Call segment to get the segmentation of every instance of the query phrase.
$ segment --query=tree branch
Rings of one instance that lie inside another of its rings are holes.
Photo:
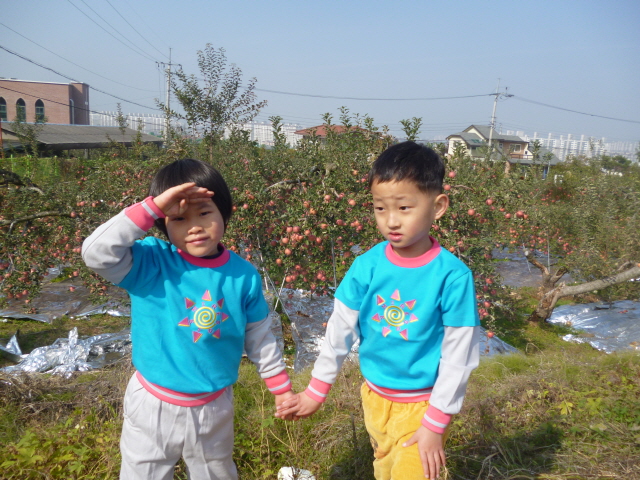
[[[8,233],[11,233],[16,223],[33,220],[39,218],[50,216],[66,216],[72,218],[71,213],[60,212],[56,211],[43,211],[35,214],[20,218],[11,220],[0,220],[0,226],[6,225],[10,225]]]
[[[0,169],[0,176],[2,176],[2,182],[0,182],[0,185],[7,185],[12,184],[18,186],[24,187],[30,190],[36,191],[36,192],[44,196],[44,191],[28,179],[24,180],[18,175],[13,172],[4,169]]]
[[[533,252],[529,250],[525,250],[524,253],[525,256],[528,261],[537,268],[540,269],[543,274],[543,275],[548,276],[550,275],[548,269],[534,257]]]
[[[614,275],[579,285],[561,287],[560,294],[561,297],[581,294],[594,290],[598,290],[628,281],[634,278],[640,278],[640,265],[636,265],[629,269]]]
[[[595,290],[601,289],[628,281],[634,278],[640,278],[640,263],[639,263],[626,270],[617,274],[593,281],[573,286],[568,286],[562,285],[551,290],[545,293],[529,318],[530,321],[540,321],[545,320],[550,317],[558,300],[563,297],[582,294]]]

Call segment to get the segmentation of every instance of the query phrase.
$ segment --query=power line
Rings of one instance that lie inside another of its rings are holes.
[[[1,45],[0,44],[0,48],[14,55],[38,66],[70,80],[77,83],[84,83],[63,74],[49,67],[43,65],[13,51]],[[122,101],[145,108],[155,110],[159,110],[159,109],[147,106],[128,100],[122,98],[109,93],[94,87],[90,87],[94,90]]]
[[[578,114],[595,117],[623,122],[640,124],[640,121],[624,119],[606,116],[588,113],[565,108],[551,105],[536,101],[527,99],[515,95],[511,95],[515,98],[521,101],[551,108]]]
[[[137,54],[142,56],[147,59],[153,61],[157,61],[143,52],[135,50],[135,49],[128,45],[118,38],[116,37],[84,12],[76,5],[69,0],[66,0],[74,7],[99,27],[112,37]],[[108,22],[105,21],[109,26]],[[92,11],[91,7],[89,7]]]
[[[109,0],[105,0],[116,12],[141,38],[162,55],[168,58],[166,54],[163,53],[159,50],[151,43],[132,25],[131,24],[113,5]]]
[[[489,94],[485,94],[461,96],[442,97],[420,98],[373,98],[351,97],[332,96],[324,95],[307,94],[287,92],[255,88],[255,90],[265,92],[285,95],[318,98],[346,100],[375,101],[420,101],[443,100],[457,99],[479,97],[490,96],[494,95],[493,93]]]
[[[146,55],[149,55],[141,49],[135,42],[131,41],[128,37],[121,33],[121,32],[108,22],[95,10],[84,0],[79,0],[88,8],[104,22],[110,27],[124,39],[141,52]],[[149,57],[153,58],[150,54]]]
[[[137,90],[151,92],[151,90],[142,89],[124,84],[114,80],[110,79],[92,71],[85,68],[59,55],[25,36],[9,27],[0,21],[0,25],[10,30],[16,34],[36,45],[50,53],[78,67],[92,74],[104,79],[123,86]]]
[[[152,29],[151,29],[145,21],[143,17],[133,8],[132,2],[127,2],[127,6],[131,9],[142,23],[163,43],[169,48],[169,46],[160,35],[159,35]]]

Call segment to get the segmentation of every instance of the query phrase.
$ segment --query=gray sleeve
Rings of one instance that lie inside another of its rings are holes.
[[[82,251],[82,257],[86,265],[107,280],[117,284],[122,281],[131,269],[133,262],[131,248],[135,241],[144,235],[145,231],[139,227],[127,216],[124,210],[99,227],[83,242]]]
[[[334,384],[338,374],[345,359],[350,352],[352,347],[359,339],[360,335],[358,321],[359,315],[359,311],[351,309],[339,300],[335,299],[333,312],[328,322],[324,341],[321,347],[320,353],[314,365],[312,373],[312,377],[329,384]]]
[[[480,327],[452,327],[446,326],[442,347],[438,376],[432,391],[430,402],[432,406],[447,414],[455,414],[460,412],[466,391],[468,380],[471,373],[479,364],[479,337]]]
[[[255,364],[259,374],[264,379],[272,377],[285,370],[285,364],[280,349],[278,348],[276,339],[271,330],[271,321],[268,316],[261,321],[248,323],[245,330],[245,350],[249,359]]]

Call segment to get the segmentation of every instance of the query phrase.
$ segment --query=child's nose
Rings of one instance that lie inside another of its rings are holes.
[[[387,219],[387,226],[391,228],[398,227],[400,222],[399,223],[399,219],[398,215],[396,215],[392,213],[391,215],[390,213]]]
[[[194,233],[198,232],[202,230],[202,228],[200,225],[196,224],[192,224],[189,229],[188,232],[190,233]]]

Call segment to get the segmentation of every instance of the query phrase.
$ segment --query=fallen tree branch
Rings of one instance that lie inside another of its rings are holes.
[[[542,274],[545,276],[549,276],[549,271],[546,266],[545,266],[536,259],[535,258],[532,251],[528,250],[524,250],[524,254],[527,260],[528,261],[537,268],[541,270]]]
[[[44,191],[28,179],[24,180],[18,175],[13,172],[6,170],[0,169],[0,175],[2,178],[0,185],[7,185],[11,184],[31,190],[32,190],[44,196]]]
[[[451,188],[461,188],[469,190],[473,192],[475,192],[475,190],[471,187],[464,185],[451,185]]]
[[[568,271],[567,267],[562,266],[554,273],[548,268],[534,257],[532,250],[525,250],[524,254],[528,262],[535,266],[537,268],[541,270],[543,277],[543,289],[548,290],[555,287],[557,283]]]
[[[299,183],[302,181],[298,180],[283,180],[276,183],[265,188],[265,191],[275,187],[277,187],[283,184],[292,184]]]
[[[10,225],[8,233],[11,233],[16,223],[33,220],[39,218],[50,216],[64,216],[72,218],[71,212],[48,211],[44,211],[24,217],[19,218],[11,220],[0,220],[0,226],[6,225]]]
[[[607,277],[578,285],[568,286],[563,284],[545,293],[529,318],[529,321],[536,322],[548,319],[552,313],[558,300],[563,297],[577,295],[601,289],[628,281],[635,278],[640,278],[640,263],[639,263],[626,270]]]

